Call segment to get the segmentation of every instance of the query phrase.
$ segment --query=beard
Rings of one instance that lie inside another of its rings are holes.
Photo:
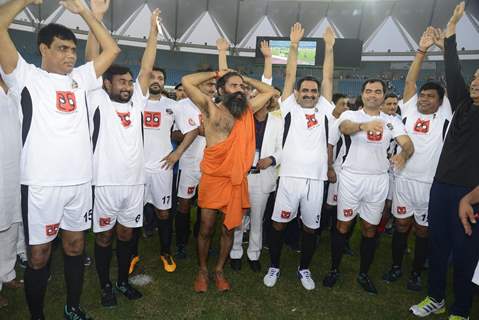
[[[110,95],[110,99],[116,102],[123,103],[130,101],[132,94],[131,92],[125,91],[121,91],[120,93],[116,94]]]
[[[223,99],[221,99],[226,108],[230,111],[234,118],[238,119],[243,115],[247,108],[247,98],[245,94],[241,92],[235,92],[237,93],[228,94],[224,94],[221,98]]]
[[[149,93],[155,95],[161,94],[163,90],[163,88],[157,83],[153,83],[155,84],[150,85],[149,89]]]

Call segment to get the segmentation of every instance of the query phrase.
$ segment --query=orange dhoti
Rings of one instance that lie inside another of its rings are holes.
[[[252,165],[255,151],[255,133],[253,115],[249,108],[240,119],[236,120],[232,130],[227,139],[215,145],[206,148],[204,152],[204,157],[201,163],[201,177],[199,185],[198,203],[200,208],[211,209],[217,209],[224,213],[224,224],[228,229],[232,229],[240,225],[242,221],[244,209],[250,208],[248,190],[247,175]]]

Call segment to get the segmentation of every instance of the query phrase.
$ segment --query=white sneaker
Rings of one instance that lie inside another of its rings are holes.
[[[315,283],[311,276],[311,273],[309,269],[304,269],[302,270],[298,270],[297,274],[298,274],[299,279],[300,279],[303,286],[306,290],[311,290],[315,289]]]
[[[428,296],[423,300],[419,304],[411,306],[409,310],[410,312],[419,317],[425,317],[431,314],[440,314],[445,312],[445,303],[444,298],[442,301],[438,302],[434,301],[433,299]]]
[[[263,281],[265,286],[270,287],[274,287],[280,275],[280,269],[271,267],[268,270],[267,274],[264,277]]]

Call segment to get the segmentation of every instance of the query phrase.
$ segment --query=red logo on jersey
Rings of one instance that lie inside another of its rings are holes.
[[[397,213],[400,214],[406,214],[407,212],[407,211],[406,207],[399,207],[398,205],[397,209]]]
[[[289,219],[291,215],[291,212],[287,211],[281,211],[281,218],[285,219]]]
[[[195,190],[195,187],[193,186],[189,187],[188,188],[187,193],[189,194],[193,194]]]
[[[349,217],[353,216],[353,209],[345,209],[344,208],[343,213],[345,217]]]
[[[72,112],[76,110],[76,98],[74,93],[69,91],[57,91],[56,94],[56,109],[62,112],[68,112],[66,113]]]
[[[126,128],[127,128],[131,125],[130,112],[117,112],[117,114],[119,117],[121,121],[121,124]]]
[[[414,126],[414,131],[418,133],[428,133],[430,125],[430,120],[425,120],[417,119],[417,120]]]
[[[376,132],[368,131],[367,134],[367,139],[370,141],[375,141],[373,142],[381,141],[383,136],[382,132]]]
[[[46,225],[45,230],[46,228],[46,234],[48,237],[52,236],[56,236],[59,230],[59,223],[56,224]]]
[[[145,111],[144,114],[144,123],[145,127],[154,128],[158,128],[160,127],[161,119],[161,113],[159,112],[153,112]]]
[[[318,125],[318,122],[315,116],[315,114],[309,114],[311,115],[306,114],[305,115],[307,122],[307,127],[310,128]]]
[[[104,227],[110,225],[111,221],[111,218],[109,217],[100,217],[99,219],[99,223],[100,227]]]

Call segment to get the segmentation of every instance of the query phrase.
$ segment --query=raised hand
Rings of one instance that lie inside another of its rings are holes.
[[[272,56],[272,52],[270,47],[268,41],[264,40],[260,42],[260,48],[261,52],[265,58],[273,57]]]
[[[427,51],[434,43],[434,28],[432,27],[428,27],[424,32],[421,37],[419,42],[419,46],[420,50],[425,51]]]
[[[103,17],[109,8],[110,0],[91,0],[90,4],[92,12],[97,18],[103,18]]]
[[[303,38],[304,34],[304,30],[301,25],[300,23],[295,23],[291,28],[290,39],[291,43],[293,43],[298,44],[301,39]]]
[[[327,27],[323,35],[323,38],[325,42],[325,44],[328,48],[332,48],[334,46],[335,40],[335,35],[333,30],[331,27]]]
[[[217,47],[218,51],[226,51],[228,50],[230,45],[228,41],[224,38],[219,38],[216,42]]]
[[[159,31],[160,33],[158,21],[160,18],[161,10],[158,8],[157,8],[152,12],[151,19],[151,23],[150,30],[158,33]]]
[[[434,44],[441,49],[444,49],[444,45],[445,31],[440,29],[441,28],[433,28],[433,33],[432,33],[434,41]]]
[[[449,23],[456,25],[460,20],[464,14],[465,7],[465,3],[463,0],[462,2],[458,4],[455,8],[452,16],[449,21]]]
[[[71,12],[75,14],[79,14],[87,8],[82,0],[65,0],[59,2],[64,8]]]

